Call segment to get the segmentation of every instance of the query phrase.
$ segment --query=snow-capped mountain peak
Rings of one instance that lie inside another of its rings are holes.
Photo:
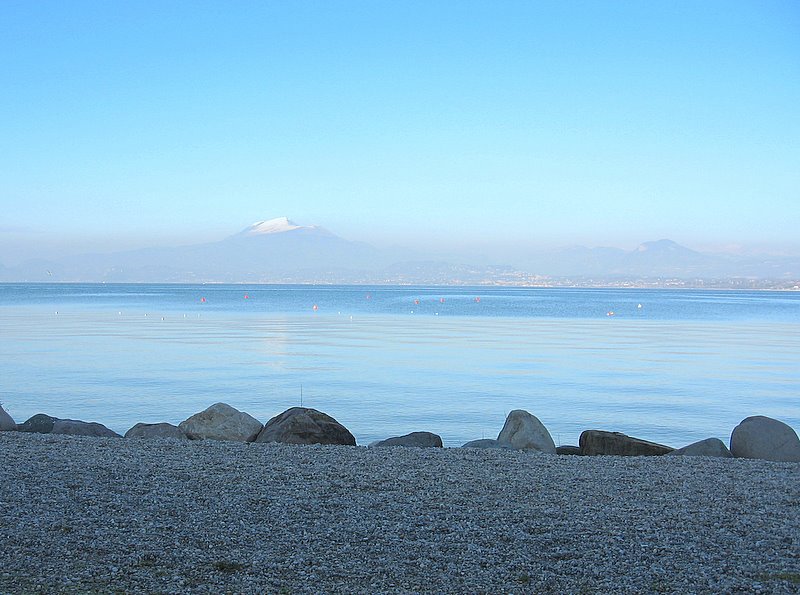
[[[286,217],[279,217],[273,219],[257,222],[252,225],[244,231],[245,234],[250,235],[272,234],[281,233],[298,229],[302,227],[291,221]]]

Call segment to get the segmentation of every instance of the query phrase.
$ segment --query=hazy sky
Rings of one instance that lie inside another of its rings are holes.
[[[800,246],[800,2],[790,1],[496,1],[231,2],[3,0],[0,13],[0,263],[29,254],[103,247],[185,243],[225,237],[258,220],[285,215],[302,224],[320,224],[349,239],[434,247],[499,245],[523,250],[530,246],[572,244],[633,246],[642,241],[667,237],[693,247],[731,244]]]

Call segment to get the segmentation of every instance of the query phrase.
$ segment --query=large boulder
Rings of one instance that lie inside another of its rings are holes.
[[[509,414],[502,429],[497,438],[498,442],[510,445],[514,449],[534,450],[545,453],[556,454],[555,444],[550,434],[543,424],[536,417],[524,410],[513,410]]]
[[[677,456],[702,456],[726,458],[730,458],[733,456],[730,451],[720,439],[716,438],[710,438],[702,440],[665,454]]]
[[[134,438],[151,439],[172,438],[185,440],[189,438],[180,428],[172,424],[166,423],[138,423],[125,433],[124,438]]]
[[[120,438],[121,436],[100,423],[94,422],[86,422],[77,420],[65,419],[56,419],[53,425],[52,434],[61,434],[100,437],[113,437]]]
[[[20,432],[39,433],[45,433],[75,435],[102,437],[120,437],[119,435],[100,423],[94,422],[87,422],[76,420],[56,418],[45,414],[36,414],[17,427]]]
[[[399,446],[404,447],[435,447],[442,448],[443,444],[440,436],[429,432],[413,432],[406,435],[397,437],[393,437],[373,443],[371,446],[378,447]]]
[[[655,456],[667,454],[673,450],[671,447],[628,436],[622,433],[597,430],[586,430],[581,435],[579,439],[580,448],[583,455],[606,455],[629,456]]]
[[[461,448],[495,449],[511,450],[510,444],[500,442],[495,439],[476,439],[463,444]]]
[[[32,433],[51,433],[55,422],[57,418],[44,414],[36,414],[17,427],[18,431]]]
[[[786,424],[778,420],[764,416],[753,416],[745,419],[733,430],[730,442],[730,450],[734,457],[761,459],[782,462],[800,462],[800,440],[794,430]]]
[[[315,409],[300,407],[294,407],[289,409],[268,421],[258,436],[255,442],[275,442],[293,444],[323,444],[356,445],[355,437],[342,425],[332,417]]]
[[[11,416],[3,409],[2,405],[0,405],[0,431],[13,431],[17,429],[16,424]]]
[[[183,432],[191,439],[196,440],[206,439],[251,442],[255,440],[262,428],[262,424],[253,417],[224,403],[217,403],[181,422],[178,427]]]

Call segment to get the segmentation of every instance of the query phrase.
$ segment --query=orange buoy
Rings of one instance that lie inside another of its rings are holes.
[[[207,301],[205,297],[201,297],[200,302],[202,303],[206,303],[206,301]]]
[[[312,310],[316,312],[319,309],[317,304],[314,304],[312,308]]]

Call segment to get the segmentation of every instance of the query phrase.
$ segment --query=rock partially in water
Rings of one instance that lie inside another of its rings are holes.
[[[436,434],[428,432],[413,432],[402,436],[388,438],[374,443],[369,446],[378,447],[399,446],[408,447],[429,447],[442,448],[443,444],[440,436]]]
[[[578,439],[582,455],[653,456],[663,455],[673,451],[671,447],[629,436],[622,433],[597,430],[585,430]]]
[[[3,409],[2,405],[0,405],[0,431],[13,431],[17,429],[17,426],[12,417]]]
[[[250,442],[255,440],[262,428],[262,424],[255,418],[224,403],[217,403],[179,423],[179,427],[190,439],[197,440],[205,439]]]
[[[258,436],[255,441],[260,443],[267,442],[275,442],[291,444],[325,444],[356,445],[355,437],[345,427],[332,417],[315,409],[300,407],[294,407],[289,409],[268,421]]]
[[[730,450],[734,457],[757,459],[780,462],[800,462],[800,440],[794,430],[786,424],[778,420],[764,416],[753,416],[745,419],[733,430],[730,442]]]
[[[127,438],[158,439],[164,438],[189,439],[187,435],[178,427],[172,424],[166,423],[138,423],[127,431],[123,437]]]
[[[497,439],[500,442],[510,445],[513,449],[534,450],[549,454],[556,454],[555,444],[549,432],[537,417],[524,410],[513,410],[509,414]]]
[[[733,456],[730,451],[720,439],[716,438],[709,438],[691,444],[676,450],[666,453],[667,455],[682,456],[704,456],[726,458],[730,458]]]

